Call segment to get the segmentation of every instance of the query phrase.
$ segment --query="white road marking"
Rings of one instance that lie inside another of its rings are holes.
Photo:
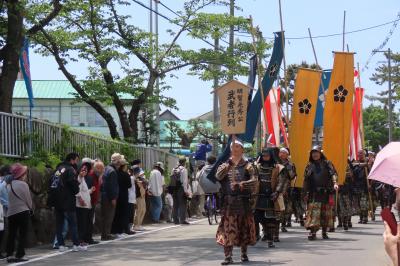
[[[95,248],[96,246],[108,244],[118,241],[126,239],[134,238],[139,236],[146,235],[148,234],[166,230],[181,227],[185,227],[185,225],[172,225],[174,226],[169,226],[151,230],[142,232],[139,232],[133,235],[130,235],[112,240],[106,241],[102,241],[98,244],[90,246],[88,249],[88,251],[91,247]],[[12,265],[24,265],[33,262],[35,262],[43,260],[61,255],[68,253],[73,252],[71,248],[69,250],[62,252],[56,252],[45,255],[39,257],[33,258],[25,262],[21,262]],[[204,218],[202,219],[190,222],[190,224],[196,224],[206,220],[208,219]],[[87,252],[85,251],[78,251],[81,252]]]

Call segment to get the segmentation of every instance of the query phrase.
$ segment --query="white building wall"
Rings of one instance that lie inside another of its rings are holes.
[[[92,124],[96,119],[94,116],[101,116],[87,104],[82,102],[75,102],[70,99],[35,99],[35,106],[33,110],[33,117],[50,121],[51,122],[69,125],[74,128],[86,130],[105,135],[110,135],[106,122],[101,118],[97,118],[98,121],[104,121],[102,125],[89,125],[91,120]],[[13,113],[21,113],[25,115],[29,115],[29,103],[27,99],[13,99]],[[116,108],[112,106],[104,106],[107,111],[113,116],[119,132],[122,137],[122,131],[121,126]],[[73,110],[75,110],[79,107],[79,118],[73,118]],[[128,114],[131,108],[129,107],[125,107]],[[85,126],[80,126],[81,124]]]

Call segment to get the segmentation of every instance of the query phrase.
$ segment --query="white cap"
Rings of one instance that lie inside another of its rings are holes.
[[[287,149],[283,147],[281,149],[280,147],[280,152],[286,153],[289,154],[289,153],[288,149]]]
[[[230,147],[231,145],[231,149],[234,144],[240,145],[243,149],[244,147],[243,141],[242,143],[240,140],[236,139],[231,143]]]

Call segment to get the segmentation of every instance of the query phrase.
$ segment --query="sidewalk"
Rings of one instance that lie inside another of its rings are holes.
[[[66,243],[70,250],[63,252],[59,252],[57,249],[53,249],[51,244],[42,245],[32,248],[26,249],[26,258],[30,260],[22,263],[8,264],[6,259],[0,260],[0,265],[23,265],[31,263],[31,262],[40,261],[44,259],[58,256],[64,254],[68,253],[73,252],[71,248],[72,244],[69,239]],[[176,225],[172,223],[161,223],[157,224],[149,224],[143,226],[145,230],[136,232],[136,234],[132,235],[127,235],[123,237],[108,241],[100,241],[100,235],[95,235],[93,240],[99,241],[99,244],[89,246],[88,249],[89,250],[99,246],[127,239],[133,239],[145,235],[162,231],[176,228],[181,227],[185,227],[185,225]],[[206,220],[207,218],[196,219],[192,218],[188,220],[192,224],[196,224]],[[77,253],[83,253],[88,251],[80,251]]]

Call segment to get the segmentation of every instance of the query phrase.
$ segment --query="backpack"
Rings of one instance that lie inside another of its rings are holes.
[[[57,168],[57,169],[51,176],[49,180],[47,204],[48,207],[56,207],[61,205],[63,200],[62,194],[63,196],[63,192],[64,191],[63,176],[66,171],[67,170],[65,166],[61,166]]]
[[[179,167],[175,167],[170,177],[170,182],[169,187],[173,189],[174,190],[178,190],[181,186],[182,188],[181,175],[181,169],[180,171]]]
[[[215,183],[213,182],[209,179],[207,177],[210,173],[212,169],[212,166],[210,165],[206,165],[201,171],[199,174],[199,183],[201,187],[206,194],[218,193],[221,187],[220,183],[217,180]]]

